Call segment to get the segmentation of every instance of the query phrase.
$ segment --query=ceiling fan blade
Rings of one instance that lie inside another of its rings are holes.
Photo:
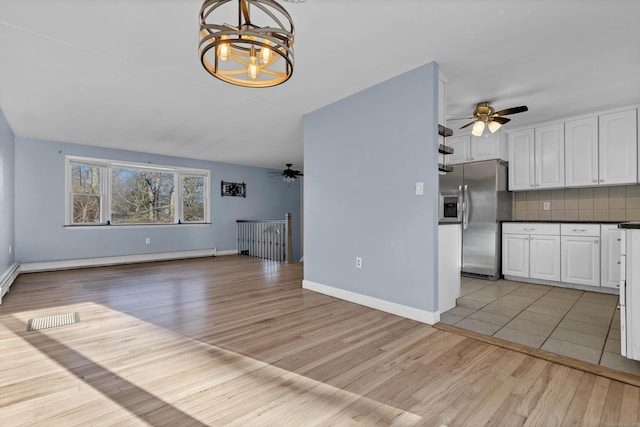
[[[492,120],[490,121],[494,121],[501,124],[502,125],[510,121],[511,119],[504,117],[494,117],[490,119]]]
[[[475,120],[473,121],[472,121],[468,123],[461,127],[459,128],[461,129],[465,128],[469,126],[470,126],[476,122],[476,120]]]
[[[526,106],[520,106],[518,107],[509,108],[507,109],[496,112],[491,116],[495,117],[500,116],[514,114],[528,111],[528,107]]]
[[[458,118],[450,118],[446,119],[447,121],[462,120],[470,120],[475,118],[473,117],[462,117]]]

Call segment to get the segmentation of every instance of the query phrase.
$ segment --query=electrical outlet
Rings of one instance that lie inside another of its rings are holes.
[[[549,211],[550,209],[550,202],[544,202],[543,205],[543,210],[545,211]]]
[[[360,257],[356,257],[356,259],[355,264],[356,268],[361,269],[362,267],[362,258]]]
[[[148,236],[145,240],[145,244],[149,245],[150,243],[150,239]]]

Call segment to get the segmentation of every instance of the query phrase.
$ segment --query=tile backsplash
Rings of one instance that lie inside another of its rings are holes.
[[[587,221],[640,221],[640,184],[631,186],[617,186],[533,191],[513,192],[513,220]],[[549,203],[550,210],[544,210],[545,201]]]

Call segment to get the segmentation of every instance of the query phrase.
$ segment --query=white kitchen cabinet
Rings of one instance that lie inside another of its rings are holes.
[[[601,224],[601,256],[600,260],[601,270],[601,279],[600,283],[602,287],[619,288],[621,275],[621,237],[622,231],[618,228],[617,224]]]
[[[536,189],[564,187],[564,146],[565,142],[564,137],[564,123],[550,125],[541,127],[534,128],[535,142],[535,185]]]
[[[564,124],[560,123],[527,130],[513,132],[509,134],[509,190],[526,190],[564,187]]]
[[[599,116],[599,184],[610,185],[636,183],[638,178],[637,171],[638,160],[637,137],[638,128],[637,119],[637,112],[635,109]]]
[[[594,224],[585,224],[578,223],[574,224],[561,224],[561,282],[592,286],[600,286],[600,225]]]
[[[461,228],[460,224],[442,224],[438,226],[438,311],[442,313],[456,307],[456,299],[460,297],[461,246]]]
[[[561,242],[560,241],[560,236],[542,235],[534,235],[530,235],[530,278],[544,280],[559,281],[561,268],[560,255]]]
[[[526,223],[504,223],[502,230],[502,271],[504,276],[509,276],[554,281],[560,281],[560,224]]]
[[[517,234],[503,234],[502,239],[502,274],[505,275],[520,277],[529,277],[529,235]]]
[[[488,132],[490,131],[486,131],[482,136],[478,137],[471,135],[471,139],[470,143],[471,147],[471,153],[472,161],[476,161],[498,159],[507,160],[509,156],[506,156],[506,143],[503,143],[504,137],[500,131],[493,133]]]
[[[487,132],[485,135],[478,137],[471,135],[461,135],[447,138],[447,145],[454,148],[454,153],[448,157],[449,164],[455,164],[478,161],[497,159],[507,160],[506,151],[506,143],[504,143],[500,132],[493,133]]]
[[[509,144],[509,190],[533,190],[535,185],[534,176],[534,160],[535,156],[534,145],[534,129],[525,130],[512,132],[508,134]]]
[[[447,160],[448,164],[459,164],[469,162],[471,157],[470,148],[470,135],[461,135],[459,136],[454,136],[446,138],[446,145],[451,147],[454,149],[454,153],[449,155]]]
[[[598,131],[598,117],[590,117],[584,119],[569,121],[565,122],[565,185],[568,187],[591,186],[598,185],[599,179],[599,173],[598,160],[599,156]]]

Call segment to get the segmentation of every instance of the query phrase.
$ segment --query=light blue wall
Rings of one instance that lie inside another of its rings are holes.
[[[286,212],[291,212],[293,219],[293,249],[295,261],[301,257],[300,230],[300,183],[285,184],[279,177],[270,175],[266,169],[134,152],[23,138],[15,138],[15,162],[16,170],[15,193],[16,218],[15,223],[15,257],[19,262],[32,262],[153,253],[216,248],[220,251],[237,249],[235,219],[284,219]],[[97,229],[64,228],[65,212],[65,155],[69,155],[207,169],[211,171],[211,225],[152,226],[131,228],[105,227]],[[221,180],[247,183],[247,197],[220,197],[220,184]],[[150,245],[144,244],[147,236],[152,240]]]
[[[437,115],[438,65],[432,62],[306,115],[304,119],[304,153],[305,175],[304,202],[305,255],[304,276],[305,280],[432,312],[437,311]],[[415,195],[416,182],[424,182],[424,196]],[[358,255],[363,258],[363,269],[355,269],[355,259]]]
[[[0,274],[14,262],[14,250],[15,246],[14,241],[14,154],[15,138],[1,110],[0,111]],[[9,247],[13,251],[9,254]]]

